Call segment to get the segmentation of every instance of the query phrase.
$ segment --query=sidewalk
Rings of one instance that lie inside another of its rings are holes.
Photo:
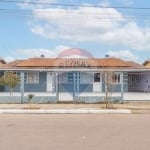
[[[150,114],[150,102],[148,101],[143,102],[145,101],[141,102],[143,101],[139,102],[130,102],[122,104],[115,104],[114,107],[122,109],[127,109],[131,110],[132,114]]]
[[[92,113],[101,114],[130,114],[131,112],[131,110],[123,108],[117,109],[105,109],[104,104],[31,104],[31,109],[29,104],[0,104],[0,113],[3,114],[94,114]]]
[[[0,104],[0,113],[122,113],[143,114],[150,114],[150,102],[127,102],[129,103],[119,104],[113,104],[113,108],[115,109],[105,109],[105,104],[78,104],[68,103],[50,104],[31,104],[31,109],[29,108],[30,106],[29,104]]]
[[[31,106],[33,109],[73,109],[88,108],[92,108],[97,109],[101,108],[102,105],[98,104],[80,104],[64,103],[60,103],[58,104],[31,104]],[[0,109],[28,109],[30,106],[29,104],[0,104]]]
[[[31,104],[31,110],[29,104],[0,104],[0,113],[37,113],[37,114],[41,113],[41,114],[45,113],[49,114],[50,113],[128,113],[137,114],[141,113],[145,114],[146,113],[150,114],[150,102],[134,102],[130,103],[118,104],[113,104],[114,109],[105,109],[105,104],[74,104],[70,103],[64,104],[66,103],[56,104]]]
[[[3,114],[130,114],[131,112],[130,110],[126,109],[116,109],[118,110],[112,109],[50,109],[52,110],[48,109],[28,109],[30,110],[24,109],[0,109],[0,113]]]

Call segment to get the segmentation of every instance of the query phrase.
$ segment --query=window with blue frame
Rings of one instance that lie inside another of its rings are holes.
[[[68,84],[69,83],[73,83],[74,81],[74,73],[73,72],[69,72],[67,75]],[[76,81],[80,82],[80,73],[75,73],[75,82],[78,82]]]

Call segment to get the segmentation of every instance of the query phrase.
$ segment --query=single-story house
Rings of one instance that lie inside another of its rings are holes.
[[[33,102],[42,103],[55,103],[64,101],[77,102],[94,103],[99,102],[104,100],[106,92],[109,87],[109,92],[111,95],[112,100],[138,100],[150,100],[150,95],[138,95],[141,94],[149,94],[148,88],[150,81],[150,69],[146,68],[142,65],[132,62],[127,61],[117,58],[112,57],[98,58],[50,58],[40,57],[38,58],[31,58],[23,60],[16,60],[12,62],[5,64],[0,67],[0,71],[1,75],[8,71],[12,71],[16,73],[20,79],[20,83],[13,89],[13,95],[9,97],[9,90],[7,86],[3,86],[0,90],[0,103],[22,103],[27,101],[27,94],[32,93],[34,94]],[[111,78],[107,76],[111,76]]]

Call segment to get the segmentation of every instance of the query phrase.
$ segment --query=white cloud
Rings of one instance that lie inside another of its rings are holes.
[[[7,63],[15,60],[15,58],[10,56],[6,56],[8,57],[4,57],[4,59]]]
[[[80,42],[89,41],[95,41],[99,42],[102,39],[100,39],[106,32],[111,31],[119,27],[121,20],[121,22],[125,21],[125,18],[119,12],[114,9],[93,8],[85,7],[81,7],[78,9],[65,9],[59,8],[39,9],[35,9],[34,11],[34,15],[37,20],[39,20],[39,25],[36,21],[35,25],[34,22],[31,27],[31,31],[34,33],[50,39],[63,39]],[[46,23],[42,24],[40,23],[43,19],[44,23],[46,20]]]
[[[138,61],[139,58],[129,50],[122,50],[118,51],[108,51],[107,54],[112,57],[121,58],[125,60],[136,61]]]
[[[148,30],[148,28],[143,29],[137,26],[138,25],[134,22],[130,22],[128,23],[122,27],[106,33],[102,36],[105,36],[101,38],[101,41],[106,42],[110,43],[108,44],[117,45],[126,46],[132,49],[139,50],[150,50],[150,27]]]
[[[128,49],[139,50],[150,50],[150,27],[140,27],[136,22],[136,21],[130,18],[132,16],[125,16],[120,12],[116,9],[112,8],[85,7],[80,7],[76,8],[72,7],[71,8],[65,7],[66,8],[60,7],[45,7],[41,5],[40,7],[33,7],[33,13],[34,19],[30,23],[30,28],[33,33],[49,39],[61,39],[69,41],[74,43],[81,42],[96,42],[100,44],[105,44],[124,47]],[[120,0],[120,2],[128,4],[133,2],[130,0]],[[56,0],[38,0],[38,2],[53,2]],[[102,4],[107,6],[111,4],[106,0],[104,0]]]
[[[44,57],[48,58],[52,58],[57,57],[58,54],[62,51],[71,47],[67,46],[59,45],[61,46],[57,46],[54,50],[46,49],[19,49],[15,51],[20,55],[21,58],[28,58],[41,57],[39,56],[44,55]]]
[[[81,7],[77,9],[50,8],[44,9],[34,9],[33,13],[36,19],[36,23],[33,22],[31,26],[31,31],[34,33],[49,39],[62,39],[69,40],[75,42],[85,42],[89,41],[108,44],[111,45],[123,46],[127,47],[131,49],[144,50],[150,50],[150,28],[143,28],[138,26],[135,21],[129,21],[119,12],[115,9],[112,8],[108,9],[90,7]],[[43,21],[44,23],[40,23]]]

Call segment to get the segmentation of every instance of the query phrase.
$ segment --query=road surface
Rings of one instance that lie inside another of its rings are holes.
[[[102,114],[46,114],[48,115],[40,114],[6,114],[0,114],[0,150],[145,150],[150,149],[150,114]]]

